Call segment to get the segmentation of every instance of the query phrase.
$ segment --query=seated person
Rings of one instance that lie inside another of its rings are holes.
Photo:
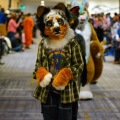
[[[17,52],[22,51],[24,51],[22,44],[22,41],[19,35],[19,33],[16,33],[14,36],[14,40],[13,38],[11,42],[12,44],[12,49]]]

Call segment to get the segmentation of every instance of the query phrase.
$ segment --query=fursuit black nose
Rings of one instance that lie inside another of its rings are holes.
[[[55,27],[54,30],[55,33],[59,33],[60,29],[59,27]]]

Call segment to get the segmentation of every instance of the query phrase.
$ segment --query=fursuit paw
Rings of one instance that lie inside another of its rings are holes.
[[[47,87],[45,86],[49,85],[49,83],[50,83],[52,78],[52,74],[48,73],[50,74],[45,75],[44,79],[39,83],[41,87]]]
[[[93,98],[93,93],[90,91],[80,91],[80,100],[92,100]]]
[[[68,84],[69,80],[71,80],[73,78],[71,70],[67,68],[65,68],[59,71],[59,72],[55,77],[52,84],[55,89],[58,90],[64,90],[65,88]]]
[[[47,87],[45,86],[49,85],[50,82],[52,78],[52,74],[45,69],[44,67],[40,67],[36,73],[36,77],[38,84],[40,84],[41,87]]]

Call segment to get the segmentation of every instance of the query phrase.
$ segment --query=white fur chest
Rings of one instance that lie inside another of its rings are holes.
[[[64,48],[66,44],[67,46],[68,42],[70,42],[71,39],[74,38],[74,34],[75,35],[73,30],[70,28],[69,28],[64,38],[60,40],[49,40],[47,37],[45,40],[45,44],[44,44],[46,48],[49,48],[53,50],[60,49]]]
[[[86,23],[84,28],[81,32],[82,36],[84,37],[85,41],[90,41],[91,35],[91,31],[89,23]]]

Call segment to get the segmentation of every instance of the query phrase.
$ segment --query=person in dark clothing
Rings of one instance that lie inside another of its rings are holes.
[[[79,86],[85,86],[85,85],[87,82],[87,68],[85,58],[86,54],[85,45],[85,41],[83,37],[81,36],[83,35],[78,34],[75,32],[75,38],[74,36],[75,39],[78,43],[80,45],[82,56],[84,63],[84,68],[82,73],[80,77],[79,75]],[[71,13],[70,11],[71,14],[71,18],[69,22],[70,23],[70,27],[75,31],[76,27],[77,29],[77,26],[79,23],[78,17],[79,13],[78,12],[79,8],[77,5],[75,8],[74,6],[71,10],[70,8]],[[78,101],[74,102],[72,104],[72,120],[77,120],[78,106]]]
[[[20,13],[17,19],[16,18],[16,23],[19,23],[19,25],[17,29],[17,31],[19,34],[21,39],[22,39],[22,35],[23,25],[23,18],[24,14],[25,13],[21,12]]]
[[[7,19],[7,17],[5,13],[4,12],[4,8],[1,8],[0,15],[0,24],[5,24],[5,23]]]
[[[23,51],[21,37],[20,39],[19,33],[16,33],[14,39],[13,37],[11,44],[12,42],[12,49],[17,52],[22,51]]]
[[[115,51],[114,50],[115,56],[113,63],[114,64],[120,64],[120,22],[119,24],[119,29],[118,27],[116,38],[113,42],[114,47]]]
[[[0,34],[4,36],[6,35],[6,24],[5,24],[7,20],[7,17],[5,13],[4,12],[4,8],[1,8],[0,15]]]
[[[2,59],[2,57],[4,49],[4,42],[3,38],[0,37],[0,65],[1,65],[5,64],[1,61]]]
[[[115,49],[115,57],[114,64],[120,64],[120,48],[116,48],[118,49]]]

